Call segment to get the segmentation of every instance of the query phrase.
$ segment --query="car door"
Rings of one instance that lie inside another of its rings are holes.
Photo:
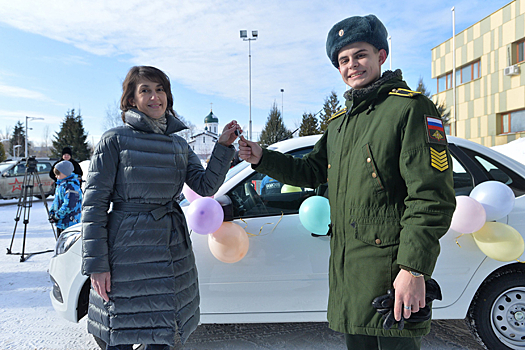
[[[450,230],[440,239],[441,249],[433,276],[441,286],[443,293],[443,300],[434,302],[434,308],[446,307],[454,303],[461,295],[468,285],[479,266],[487,257],[477,246],[470,234],[461,235],[456,232]],[[488,180],[503,182],[509,186],[518,197],[525,193],[525,180],[520,176],[493,159],[468,148],[456,146],[452,143],[450,147],[453,164],[454,187],[456,192],[456,196],[464,195],[468,196],[475,185]],[[525,227],[525,212],[514,210],[510,215],[497,221],[510,224],[514,227]]]
[[[320,194],[326,189],[326,184],[317,189],[294,188],[273,182],[272,191],[265,191],[262,187],[265,175],[253,172],[228,191],[228,196],[232,199],[235,223],[243,227],[249,235],[250,246],[247,254],[241,261],[231,264],[222,263],[214,258],[208,250],[198,252],[199,280],[202,298],[201,307],[203,313],[282,313],[321,312],[324,319],[327,306],[328,284],[329,236],[314,236],[301,225],[298,215],[298,209],[303,200],[313,195]],[[191,236],[196,246],[203,243],[198,241],[208,238]],[[294,156],[301,156],[312,148],[297,151]]]

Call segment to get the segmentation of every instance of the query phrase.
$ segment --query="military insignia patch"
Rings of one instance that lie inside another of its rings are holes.
[[[429,143],[441,144],[446,145],[447,143],[446,136],[442,121],[438,118],[433,117],[429,116],[425,116],[426,123],[427,129],[427,138]]]
[[[431,162],[431,166],[435,168],[440,171],[443,171],[449,168],[447,154],[446,150],[444,150],[440,152],[436,151],[434,148],[430,147]]]

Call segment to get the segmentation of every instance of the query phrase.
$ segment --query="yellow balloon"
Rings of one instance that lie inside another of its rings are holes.
[[[497,222],[487,222],[481,229],[471,234],[473,235],[474,240],[481,251],[486,255],[494,260],[506,262],[518,259],[523,253],[525,248],[525,244],[523,238],[519,232],[511,226]]]
[[[289,193],[298,192],[302,192],[302,191],[301,187],[298,187],[290,185],[284,184],[281,189],[281,193]]]
[[[247,253],[249,246],[249,241],[248,236],[242,227],[232,222],[223,222],[218,230],[208,235],[208,240],[209,248],[214,257],[223,262],[228,263],[234,263],[240,261]]]

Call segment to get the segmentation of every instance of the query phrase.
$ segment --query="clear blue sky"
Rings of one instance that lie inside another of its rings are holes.
[[[247,131],[249,115],[248,44],[239,38],[239,29],[259,30],[259,39],[251,42],[252,64],[252,118],[254,135],[263,128],[273,102],[284,109],[284,121],[289,130],[298,127],[304,112],[316,113],[332,90],[341,97],[346,87],[337,71],[327,58],[325,48],[326,35],[333,24],[349,16],[375,14],[383,21],[392,38],[392,69],[401,68],[406,81],[415,90],[420,75],[428,89],[435,93],[435,79],[431,79],[431,49],[452,36],[452,6],[456,7],[456,34],[507,4],[509,0],[413,1],[285,1],[281,0],[257,1],[219,1],[55,0],[0,0],[0,133],[10,132],[18,120],[25,124],[25,116],[45,118],[29,122],[29,137],[37,146],[44,140],[46,127],[51,141],[68,109],[80,110],[91,142],[96,142],[105,129],[106,110],[120,99],[122,81],[132,65],[154,65],[165,71],[171,78],[176,111],[200,129],[212,103],[214,113],[219,119],[221,126],[235,118]],[[390,68],[388,59],[383,68]]]

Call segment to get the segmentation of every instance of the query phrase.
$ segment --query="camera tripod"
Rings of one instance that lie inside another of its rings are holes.
[[[7,255],[21,255],[20,262],[23,262],[33,255],[51,252],[54,250],[47,250],[38,252],[28,253],[25,252],[25,248],[27,232],[27,225],[29,221],[30,212],[33,202],[35,180],[38,186],[48,217],[49,215],[49,211],[45,194],[44,193],[42,184],[36,168],[37,161],[33,155],[27,159],[22,188],[18,203],[17,213],[15,219],[15,224],[12,238],[10,246],[7,250]],[[12,248],[18,224],[23,213],[24,235],[23,233],[22,253],[13,253]],[[51,224],[54,236],[56,241],[57,236],[53,225]]]

